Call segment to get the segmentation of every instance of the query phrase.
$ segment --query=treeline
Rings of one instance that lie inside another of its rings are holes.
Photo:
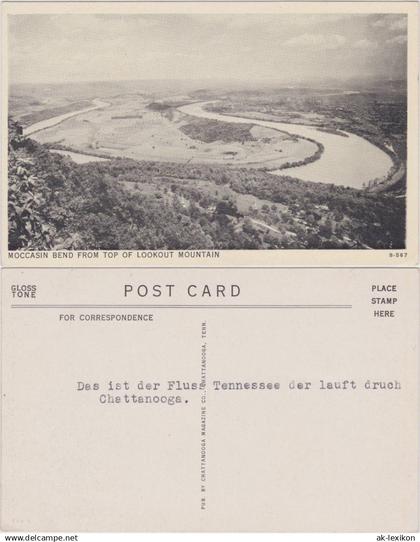
[[[24,126],[27,126],[46,119],[75,111],[86,108],[92,105],[91,101],[85,100],[81,100],[73,103],[61,106],[44,109],[37,111],[32,112],[28,114],[24,115],[19,119],[19,123]]]
[[[13,128],[9,148],[9,250],[94,249],[159,249],[166,248],[173,249],[212,248],[229,249],[242,248],[247,249],[260,248],[263,243],[255,231],[236,231],[230,207],[216,209],[210,214],[196,206],[186,207],[176,193],[164,200],[157,194],[148,194],[128,190],[120,183],[114,167],[104,169],[96,167],[97,163],[78,165],[69,159],[50,152],[45,148],[29,139],[22,138]],[[116,160],[119,170],[124,169],[124,161]]]
[[[88,249],[193,249],[360,248],[367,245],[373,248],[403,248],[405,244],[405,201],[386,194],[371,194],[346,187],[301,181],[288,176],[275,176],[263,171],[219,166],[137,161],[121,158],[100,162],[78,164],[19,134],[19,126],[12,122],[9,126],[9,250]],[[235,195],[248,194],[273,203],[273,210],[252,212],[238,211]],[[253,216],[269,224],[279,224],[280,235],[257,226],[249,220]],[[211,196],[200,181],[209,181],[221,191],[213,190]],[[223,186],[231,188],[231,195],[227,197],[221,194]],[[287,210],[279,213],[275,204],[281,204]]]
[[[204,119],[198,119],[191,118],[188,123],[181,126],[179,128],[182,132],[192,139],[207,143],[211,143],[217,141],[221,141],[225,143],[237,142],[254,141],[257,139],[251,134],[251,130],[254,124],[235,124],[216,120]]]
[[[306,157],[301,160],[290,162],[286,162],[274,169],[278,169],[280,170],[284,169],[297,167],[305,165],[314,162],[319,159],[322,155],[324,151],[324,145],[312,139],[304,137],[299,138],[303,139],[313,143],[317,146],[317,150],[313,154]]]

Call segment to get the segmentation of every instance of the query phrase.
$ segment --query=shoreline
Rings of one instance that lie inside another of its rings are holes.
[[[252,120],[264,122],[280,122],[280,123],[313,128],[313,129],[330,134],[346,137],[353,135],[361,138],[378,148],[390,157],[393,163],[387,174],[383,179],[373,186],[369,187],[368,185],[364,188],[360,190],[374,191],[381,185],[387,185],[382,188],[387,188],[400,180],[405,173],[406,168],[402,161],[395,152],[388,148],[385,143],[380,142],[364,133],[358,130],[350,132],[345,130],[331,129],[327,127],[303,123],[291,123],[281,120],[268,119],[261,117],[255,117],[255,119],[250,118],[249,121],[252,122]],[[222,116],[230,116],[242,119],[246,118],[237,113],[228,113],[214,110],[207,112],[219,114]],[[286,168],[300,167],[316,160],[312,160],[302,164],[297,163],[289,166],[283,166],[275,169],[280,170]],[[403,168],[404,170],[399,179],[392,183],[388,184],[394,175],[397,174],[400,168]],[[284,133],[307,140],[322,146],[319,142],[303,136],[296,136],[285,131]],[[268,169],[264,169],[269,172],[274,170]],[[372,179],[368,183],[376,180]]]
[[[94,99],[91,103],[100,102],[90,107],[56,116],[48,118],[30,125],[22,129],[22,135],[27,137],[36,133],[40,131],[48,129],[54,126],[56,126],[69,119],[84,113],[87,113],[91,111],[107,107],[111,105],[110,103],[104,102],[98,99]],[[41,126],[42,124],[46,124],[45,126]],[[55,120],[55,122],[51,121]]]
[[[259,162],[252,161],[248,163],[234,164],[227,164],[211,162],[215,165],[230,168],[242,168],[242,167],[264,171],[274,175],[287,175],[287,170],[291,170],[311,164],[321,159],[325,151],[323,143],[305,135],[295,134],[274,126],[271,128],[286,134],[291,137],[308,141],[317,146],[317,150],[313,154],[302,159],[274,166],[267,161]],[[364,182],[362,187],[351,187],[362,190],[375,191],[388,188],[402,179],[405,172],[404,165],[395,152],[390,149],[384,144],[380,144],[376,141],[372,141],[357,132],[349,134],[342,130],[339,137],[352,135],[361,138],[386,154],[393,163],[384,176],[370,179]],[[33,124],[23,130],[23,134],[26,138],[40,131],[54,127],[73,117],[112,105],[109,103],[96,99],[91,102],[95,104],[91,107],[71,112]],[[124,159],[143,161],[145,158],[134,158],[122,155],[114,156],[106,153],[77,149],[61,144],[46,143],[45,146],[51,151],[65,151],[87,157],[91,156],[105,160]],[[246,119],[238,114],[228,114],[208,111],[202,107],[203,112],[227,117],[231,116],[252,123],[257,126],[256,122],[267,122],[262,118]],[[302,124],[302,128],[307,128],[330,134],[336,135],[329,129],[309,124]],[[191,105],[203,103],[204,102],[193,102],[193,103],[175,108],[183,114],[187,114],[182,109]],[[403,170],[396,180],[390,184],[389,183],[402,168]],[[170,162],[174,160],[160,158],[154,161]],[[345,184],[331,182],[339,186],[352,186]],[[315,179],[310,182],[324,182],[331,184],[327,181],[320,181]],[[282,124],[288,124],[292,127],[293,123],[278,122]],[[209,165],[207,163],[198,161],[197,164]],[[302,178],[305,181],[311,180]],[[192,116],[201,117],[193,114]],[[200,118],[209,118],[204,116]]]

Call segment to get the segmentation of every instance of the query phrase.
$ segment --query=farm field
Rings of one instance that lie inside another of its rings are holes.
[[[152,101],[136,96],[122,96],[112,99],[108,107],[74,116],[57,125],[33,134],[34,139],[41,143],[62,145],[80,151],[105,153],[111,157],[118,156],[142,160],[192,161],[200,163],[213,163],[240,166],[262,166],[272,169],[282,166],[287,163],[299,162],[312,155],[318,150],[315,143],[276,130],[255,125],[248,125],[246,133],[238,133],[236,126],[226,122],[198,119],[182,113],[174,105],[158,111],[154,109]]]
[[[54,97],[40,86],[31,97],[21,93],[11,101],[12,130],[33,131],[22,144],[12,138],[11,178],[19,178],[16,167],[35,169],[48,183],[41,182],[40,190],[48,190],[42,201],[49,201],[45,217],[48,228],[42,227],[36,246],[56,248],[220,248],[224,249],[341,248],[370,248],[401,247],[404,243],[405,176],[404,133],[389,112],[395,107],[404,112],[397,93],[381,97],[381,106],[371,93],[348,93],[343,90],[306,93],[298,99],[296,90],[247,91],[144,88],[138,85],[104,86],[101,94],[94,85],[79,86],[75,92],[60,86]],[[22,247],[22,234],[12,228],[16,248]],[[367,113],[357,125],[351,120],[363,110]],[[380,107],[387,107],[386,123],[379,115]],[[59,193],[55,179],[61,179]],[[33,166],[25,165],[28,157]]]
[[[226,13],[214,6],[214,13],[166,12],[162,3],[157,11],[133,13],[99,13],[17,14],[10,18],[8,48],[8,238],[10,250],[171,249],[260,250],[353,249],[393,251],[408,248],[415,202],[406,201],[417,189],[408,188],[408,148],[414,157],[413,138],[408,141],[408,112],[413,103],[408,66],[409,21],[406,13],[341,13],[260,12]],[[411,169],[410,187],[416,181]]]

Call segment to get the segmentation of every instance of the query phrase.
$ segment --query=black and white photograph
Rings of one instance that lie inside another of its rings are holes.
[[[1,527],[4,539],[99,542],[220,542],[260,542],[263,535],[279,542],[414,542],[419,528],[419,349],[420,343],[419,0],[50,0],[0,0],[1,176],[2,239],[0,243]]]
[[[164,13],[42,13],[8,14],[8,251],[141,250],[259,250],[321,249],[394,250],[406,248],[407,212],[407,13]]]

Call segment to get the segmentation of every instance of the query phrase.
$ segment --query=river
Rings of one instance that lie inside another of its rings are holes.
[[[26,136],[33,134],[36,132],[49,128],[58,124],[72,117],[98,109],[107,107],[111,104],[102,101],[98,99],[91,100],[93,105],[83,109],[70,112],[60,115],[43,120],[35,123],[23,129],[23,135]]]
[[[198,102],[177,108],[183,113],[197,117],[233,123],[249,123],[262,126],[315,140],[324,146],[324,151],[319,159],[306,165],[270,171],[271,173],[281,175],[289,175],[307,181],[330,183],[357,188],[361,188],[372,179],[385,177],[394,163],[388,154],[362,137],[346,132],[347,137],[321,131],[312,126],[272,121],[267,121],[227,115],[206,111],[203,107],[214,102]]]
[[[64,156],[70,157],[75,163],[82,164],[90,162],[106,161],[110,159],[87,154],[59,149],[50,149],[51,152],[60,154]]]
[[[347,137],[321,131],[315,127],[307,125],[253,119],[244,117],[231,116],[205,110],[204,106],[213,102],[198,102],[177,108],[180,112],[196,117],[233,123],[249,123],[262,126],[315,140],[324,146],[324,151],[319,159],[313,162],[302,166],[273,170],[269,173],[280,175],[289,175],[307,181],[329,183],[357,188],[361,188],[372,179],[385,177],[394,163],[388,154],[362,137],[346,132]],[[24,129],[23,134],[29,135],[56,125],[72,117],[111,105],[96,98],[91,107],[57,116],[38,122]],[[106,159],[78,152],[62,151],[55,151],[68,155],[77,163],[84,163],[92,161],[101,161]]]

